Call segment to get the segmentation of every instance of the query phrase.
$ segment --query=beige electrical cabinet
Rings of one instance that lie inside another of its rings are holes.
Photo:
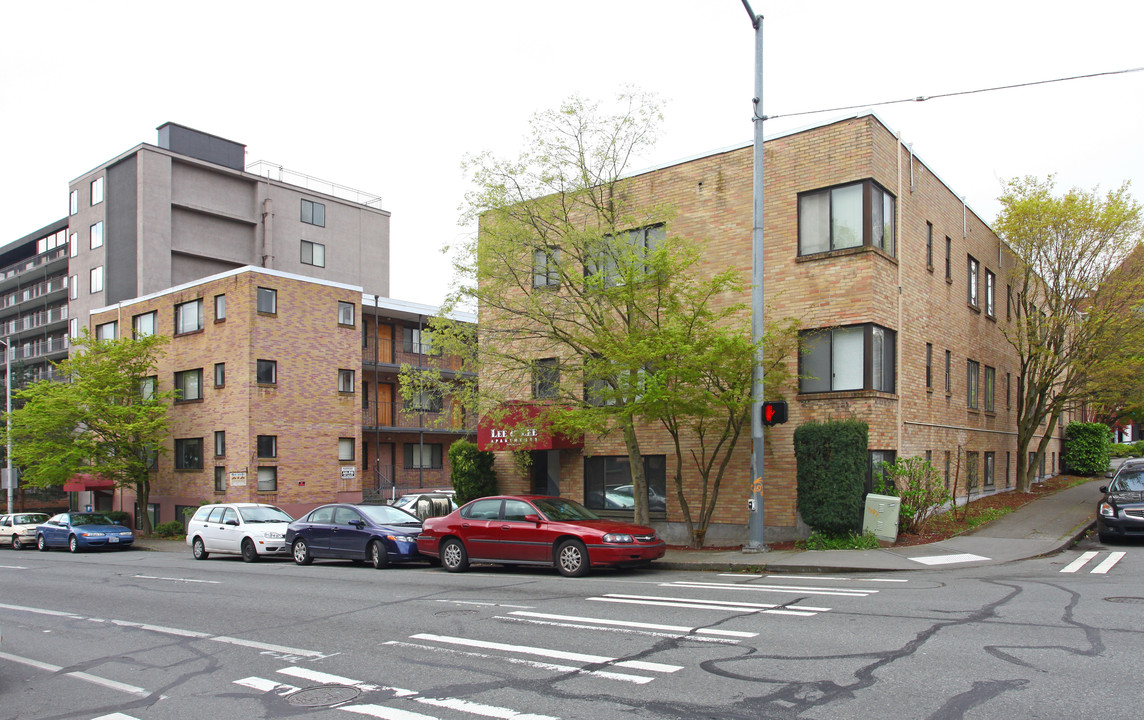
[[[900,506],[900,497],[868,494],[866,498],[866,503],[862,527],[863,533],[872,532],[878,540],[892,543],[896,541]]]

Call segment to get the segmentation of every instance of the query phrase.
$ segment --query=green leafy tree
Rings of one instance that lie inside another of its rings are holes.
[[[88,473],[113,480],[116,486],[134,489],[140,508],[147,508],[150,488],[150,471],[167,435],[167,408],[175,393],[156,393],[154,383],[148,381],[167,338],[158,335],[135,339],[97,340],[85,329],[82,336],[73,343],[73,356],[55,365],[61,381],[38,381],[12,394],[22,404],[9,415],[13,463],[21,469],[24,482],[35,487],[59,487],[77,473]],[[149,518],[143,513],[143,533],[151,534]]]
[[[535,115],[528,147],[517,160],[501,160],[484,153],[466,162],[476,188],[467,197],[465,219],[479,222],[479,234],[455,252],[456,289],[431,327],[434,346],[446,353],[467,354],[465,368],[479,376],[479,385],[462,374],[445,378],[437,371],[403,373],[402,389],[406,397],[444,385],[470,409],[496,422],[507,400],[521,400],[523,387],[546,408],[543,418],[555,432],[621,436],[632,473],[635,522],[648,523],[648,494],[640,447],[640,434],[663,421],[681,430],[702,423],[716,443],[723,439],[719,452],[699,458],[700,466],[721,475],[743,424],[741,371],[728,387],[699,376],[696,357],[714,361],[714,346],[750,365],[752,346],[743,340],[734,298],[743,290],[735,271],[714,269],[704,262],[697,243],[671,231],[672,208],[654,203],[626,175],[632,160],[653,143],[661,117],[659,102],[652,96],[631,92],[620,95],[615,113],[574,97],[555,110]],[[480,308],[480,330],[447,319],[450,309]],[[700,512],[709,518],[716,491],[703,495]],[[686,402],[677,394],[707,388]],[[727,414],[721,425],[714,419],[714,409]]]
[[[463,505],[472,500],[496,494],[497,488],[496,472],[493,468],[494,457],[491,452],[479,450],[475,442],[460,439],[451,444],[448,451],[451,468],[451,479],[455,494],[454,501],[459,505]]]
[[[1026,492],[1064,411],[1096,398],[1098,377],[1112,374],[1133,358],[1120,351],[1127,344],[1138,349],[1144,334],[1144,275],[1140,267],[1124,261],[1140,243],[1142,232],[1141,206],[1130,196],[1128,184],[1107,193],[1072,189],[1062,195],[1054,194],[1054,180],[1028,177],[1010,181],[1000,200],[1002,208],[993,228],[1015,254],[1017,262],[1010,276],[1015,316],[1011,329],[1002,328],[1019,359],[1017,403],[1017,491]],[[1033,462],[1028,461],[1028,452],[1035,451]]]

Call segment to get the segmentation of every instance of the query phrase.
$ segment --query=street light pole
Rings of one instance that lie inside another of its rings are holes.
[[[761,410],[764,398],[764,381],[762,340],[765,331],[764,318],[765,308],[763,286],[764,276],[763,215],[764,179],[763,172],[764,152],[763,122],[766,117],[762,114],[763,16],[755,14],[747,0],[741,0],[750,17],[755,31],[755,68],[753,110],[754,137],[753,159],[752,304],[752,341],[757,349],[753,373],[751,413],[752,454],[751,459],[751,493],[748,504],[748,543],[743,547],[743,552],[765,552],[764,487],[764,440]]]
[[[14,480],[12,470],[12,449],[10,412],[11,414],[11,374],[10,363],[11,351],[9,338],[3,341],[5,356],[5,361],[6,431],[7,446],[6,459],[7,493],[7,513],[12,515],[15,511],[14,504]]]

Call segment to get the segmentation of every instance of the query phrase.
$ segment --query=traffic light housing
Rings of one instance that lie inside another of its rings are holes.
[[[762,425],[767,426],[771,426],[786,423],[788,419],[788,405],[786,401],[764,401],[761,406]]]

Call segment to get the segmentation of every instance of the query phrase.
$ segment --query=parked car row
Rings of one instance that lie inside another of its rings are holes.
[[[33,545],[43,552],[55,547],[65,547],[73,553],[96,548],[109,548],[116,549],[130,547],[134,541],[134,532],[100,513],[90,513],[68,512],[49,517],[46,513],[17,513],[0,516],[0,544],[9,546],[16,551]]]
[[[338,503],[319,506],[296,521],[276,506],[253,503],[226,503],[201,506],[190,521],[186,539],[194,558],[205,561],[212,554],[237,554],[250,563],[266,556],[291,556],[298,565],[309,565],[316,559],[348,559],[382,569],[392,564],[423,562],[442,565],[450,572],[464,571],[473,563],[515,564],[554,567],[568,577],[582,576],[592,567],[642,567],[665,555],[665,544],[651,528],[601,518],[581,504],[562,498],[538,496],[498,496],[478,499],[445,515],[423,520],[396,506]]]

